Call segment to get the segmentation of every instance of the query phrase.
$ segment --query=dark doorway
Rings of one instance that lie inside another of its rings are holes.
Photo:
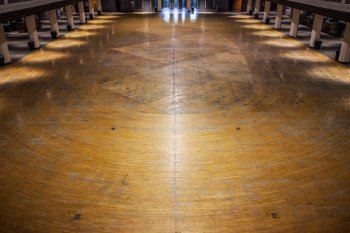
[[[116,0],[116,11],[118,12],[122,11],[121,6],[121,0]]]
[[[234,4],[234,0],[229,0],[229,11],[233,11]]]

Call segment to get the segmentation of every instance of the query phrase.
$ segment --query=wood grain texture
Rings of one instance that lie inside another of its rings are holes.
[[[350,232],[350,91],[350,69],[338,64],[317,52],[248,16],[206,14],[184,18],[164,17],[156,14],[103,15],[85,25],[0,71],[0,232],[195,232]]]

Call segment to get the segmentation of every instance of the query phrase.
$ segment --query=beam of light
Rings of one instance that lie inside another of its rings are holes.
[[[274,47],[285,48],[303,48],[304,46],[303,44],[295,40],[286,38],[283,38],[279,39],[274,39],[262,41],[259,43],[266,45]]]
[[[84,30],[94,30],[103,29],[107,27],[108,26],[100,25],[86,24],[84,25],[79,27],[79,29]]]
[[[228,17],[236,19],[253,19],[253,16],[249,15],[232,15],[228,16]]]
[[[46,69],[44,70],[36,67],[28,67],[23,64],[22,59],[18,65],[8,66],[1,70],[0,73],[1,78],[0,81],[0,86],[5,85],[11,83],[19,83],[32,80],[38,79],[44,76],[48,76],[51,72]]]
[[[348,87],[350,84],[350,69],[346,66],[329,59],[327,64],[327,61],[323,64],[311,67],[304,71],[306,72],[306,75],[313,77],[311,78],[317,80],[321,80],[324,82],[335,83],[338,85],[347,85],[344,87]]]
[[[24,63],[36,63],[53,62],[57,61],[57,60],[70,57],[69,53],[65,53],[56,51],[48,51],[40,50],[26,56],[20,60]]]
[[[198,12],[198,14],[217,14],[217,12]]]
[[[60,49],[75,47],[79,47],[86,44],[88,42],[84,41],[71,39],[58,39],[60,40],[56,40],[46,45],[45,48]]]
[[[292,60],[296,62],[300,62],[305,63],[303,62],[312,63],[323,63],[332,61],[329,58],[322,54],[314,51],[306,50],[294,50],[292,51],[284,52],[280,53],[280,56],[284,58],[286,58]]]
[[[251,23],[251,24],[242,25],[239,27],[249,29],[259,30],[263,30],[270,29],[270,27],[271,26],[260,23],[256,22],[255,24]]]
[[[67,38],[84,38],[84,37],[88,39],[89,36],[93,36],[97,34],[96,32],[86,31],[76,31],[68,33],[64,36]]]
[[[99,19],[110,20],[121,18],[121,16],[115,15],[104,15],[96,17]]]
[[[246,19],[239,19],[235,20],[235,22],[242,23],[251,24],[255,24],[260,23],[258,20],[250,18]]]
[[[258,30],[260,31],[255,31],[251,33],[253,35],[262,37],[277,38],[283,38],[284,36],[285,35],[277,31],[273,30]]]
[[[112,23],[113,21],[114,20],[106,19],[99,19],[97,18],[88,22],[90,24],[101,24]]]
[[[139,14],[143,15],[150,14],[158,14],[155,12],[132,12],[132,14]]]

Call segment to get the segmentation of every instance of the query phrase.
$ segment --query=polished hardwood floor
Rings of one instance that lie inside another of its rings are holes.
[[[0,69],[0,232],[58,232],[243,232],[350,232],[350,69],[336,62],[248,16],[223,14],[204,14],[174,17],[166,14],[134,14],[104,15],[12,64]]]

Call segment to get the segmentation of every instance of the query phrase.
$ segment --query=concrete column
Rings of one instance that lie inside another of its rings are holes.
[[[40,46],[39,42],[38,33],[36,27],[35,19],[34,15],[29,16],[25,17],[26,23],[27,28],[30,41],[34,42],[34,48],[39,48]]]
[[[187,6],[187,11],[191,11],[191,1],[193,0],[186,0]]]
[[[5,33],[4,31],[3,24],[0,23],[0,46],[1,52],[4,57],[5,64],[6,63],[10,63],[11,61],[10,53],[9,52],[8,45],[6,39]]]
[[[67,20],[68,25],[70,25],[73,30],[74,28],[74,20],[72,11],[72,7],[71,5],[67,5],[66,7],[65,5],[65,8]]]
[[[89,8],[90,17],[92,20],[95,16],[95,13],[92,0],[88,0],[88,4]]]
[[[314,47],[315,41],[320,41],[321,31],[322,31],[323,21],[324,17],[321,15],[315,14],[313,25],[311,36],[310,43],[310,47]]]
[[[342,43],[340,52],[338,61],[343,63],[347,63],[350,62],[350,22],[347,22],[346,25],[344,36]]]
[[[162,3],[161,5],[162,1],[161,3],[162,0],[157,0],[157,5],[158,11],[161,11],[162,9]]]
[[[98,15],[101,15],[102,13],[102,7],[101,0],[97,0],[97,7]],[[152,4],[152,1],[151,2]]]
[[[252,8],[252,0],[248,0],[247,3],[247,13],[251,14]]]
[[[275,23],[275,29],[280,29],[281,27],[282,18],[283,14],[284,6],[280,4],[277,4],[277,9]]]
[[[82,1],[78,2],[78,7],[80,19],[80,23],[84,24],[85,22],[86,24],[85,14],[84,7],[84,3],[85,2]]]
[[[267,1],[265,1],[265,5],[263,18],[263,22],[268,24],[270,20],[270,14],[271,2]]]
[[[296,38],[297,37],[298,27],[300,19],[300,10],[298,9],[293,8],[292,19],[291,24],[290,31],[289,35],[292,37]]]
[[[59,29],[57,17],[56,9],[52,9],[54,10],[50,10],[49,13],[50,22],[51,28],[51,32],[56,32],[57,38],[59,35]]]
[[[256,0],[255,3],[254,14],[256,19],[258,19],[259,14],[260,10],[260,4],[261,0]]]

